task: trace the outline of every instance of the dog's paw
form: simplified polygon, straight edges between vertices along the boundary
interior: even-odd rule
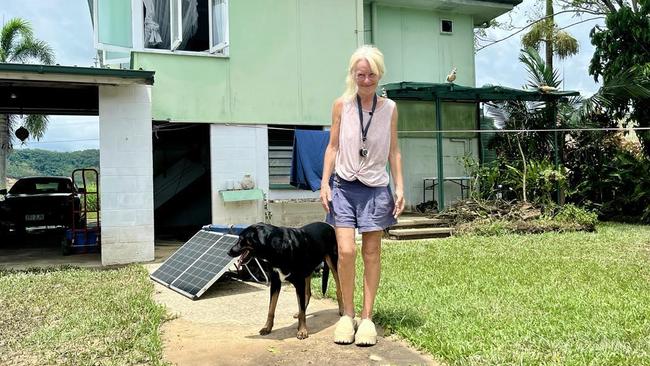
[[[301,330],[298,330],[297,334],[297,338],[300,339],[304,339],[308,338],[308,331],[305,329]]]
[[[265,328],[260,329],[259,334],[262,335],[266,335],[270,333],[271,333],[271,328],[267,327],[263,327]]]
[[[299,313],[297,311],[295,314],[294,312],[293,318],[296,319],[299,317]]]

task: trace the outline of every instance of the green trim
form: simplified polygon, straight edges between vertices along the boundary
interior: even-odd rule
[[[113,77],[132,79],[142,79],[146,84],[153,85],[155,71],[115,69],[87,67],[51,65],[29,64],[0,63],[0,72],[34,73],[43,74],[60,74],[86,76]]]
[[[507,4],[515,6],[520,4],[524,1],[522,0],[474,0],[480,2],[492,3]]]
[[[471,87],[450,83],[429,83],[407,82],[401,82],[397,83],[391,83],[383,85],[389,98],[396,100],[404,99],[407,100],[416,100],[433,101],[439,97],[442,101],[475,102],[514,100],[535,101],[543,101],[556,100],[572,96],[579,96],[579,91],[566,91],[542,92],[538,90],[530,89],[517,89],[501,86],[495,86],[489,85],[482,87]]]
[[[290,189],[297,190],[298,188],[289,184],[283,183],[275,183],[273,184],[269,184],[269,188],[272,189]]]
[[[246,190],[223,190],[219,191],[222,198],[226,202],[242,201],[255,200],[260,200],[264,198],[264,192],[260,189],[248,189]]]

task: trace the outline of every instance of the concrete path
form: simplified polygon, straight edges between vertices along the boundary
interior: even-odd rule
[[[154,299],[167,307],[168,311],[177,317],[163,325],[164,353],[165,359],[177,365],[438,365],[431,357],[419,353],[394,337],[380,337],[377,345],[373,347],[342,346],[332,343],[334,326],[338,319],[337,306],[333,300],[312,297],[307,314],[307,325],[311,336],[303,341],[296,338],[297,320],[292,317],[297,310],[295,291],[291,284],[283,283],[276,312],[274,329],[270,335],[261,336],[257,333],[265,323],[269,299],[269,289],[264,285],[227,279],[218,281],[198,300],[193,301],[156,283]],[[154,271],[160,264],[146,264],[150,272]]]

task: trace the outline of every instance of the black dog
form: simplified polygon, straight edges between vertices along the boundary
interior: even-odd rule
[[[299,309],[297,316],[299,320],[297,338],[303,339],[308,337],[305,314],[311,295],[311,277],[315,269],[324,261],[322,280],[322,292],[326,293],[329,273],[331,269],[337,286],[337,298],[339,305],[339,313],[342,314],[342,300],[337,272],[338,253],[335,232],[334,228],[326,223],[319,222],[306,225],[300,228],[286,228],[260,223],[250,226],[241,232],[239,240],[230,250],[228,254],[233,257],[241,256],[240,262],[245,263],[252,257],[256,257],[267,262],[272,269],[269,274],[271,284],[270,289],[270,302],[266,324],[259,332],[262,335],[269,334],[273,327],[275,310],[281,286],[281,281],[286,280],[294,285],[298,299]]]

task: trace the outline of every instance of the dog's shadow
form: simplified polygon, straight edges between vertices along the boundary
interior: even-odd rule
[[[312,312],[307,309],[306,319],[309,335],[316,334],[333,325],[339,320],[340,316],[337,309],[328,309]],[[270,334],[264,335],[255,334],[246,336],[246,338],[253,339],[262,339],[283,340],[297,337],[296,336],[298,324],[298,319],[296,319],[291,325],[280,328],[274,328]],[[260,329],[262,328],[263,324],[260,324]]]
[[[218,297],[223,297],[240,295],[252,292],[267,291],[266,289],[251,283],[239,280],[233,275],[229,275],[221,278],[212,285],[201,297],[201,299],[208,299]]]

